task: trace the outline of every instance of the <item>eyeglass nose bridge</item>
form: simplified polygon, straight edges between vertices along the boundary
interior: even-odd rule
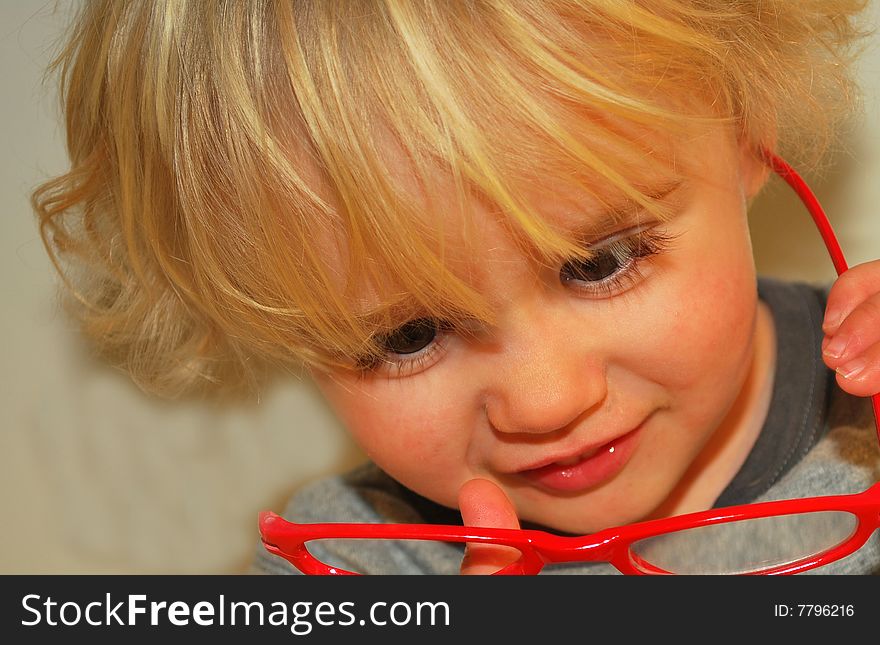
[[[547,533],[536,533],[534,537],[523,542],[509,545],[521,550],[521,558],[496,573],[496,575],[518,574],[523,575],[537,574],[547,564],[560,564],[572,562],[604,562],[613,563],[627,556],[627,545],[621,541],[618,535],[605,531],[585,537],[560,536]]]

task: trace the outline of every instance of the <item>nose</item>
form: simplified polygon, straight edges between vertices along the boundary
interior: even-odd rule
[[[492,384],[485,391],[485,409],[488,420],[495,430],[505,433],[544,434],[567,428],[605,399],[607,390],[604,362],[583,327],[583,323],[574,326],[569,312],[559,312],[566,319],[562,323],[551,314],[523,316],[505,335],[490,377]]]

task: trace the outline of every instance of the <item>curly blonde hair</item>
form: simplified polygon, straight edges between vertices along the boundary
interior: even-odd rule
[[[386,159],[389,140],[402,151],[433,204],[464,203],[475,194],[504,213],[513,229],[548,258],[585,252],[547,223],[517,189],[517,180],[540,173],[574,182],[597,176],[648,208],[651,199],[628,181],[624,164],[590,146],[598,135],[623,148],[644,145],[621,134],[620,122],[674,134],[696,119],[732,123],[739,137],[753,147],[770,146],[802,161],[817,159],[856,100],[848,65],[860,32],[856,18],[865,3],[854,0],[618,0],[464,0],[450,3],[409,0],[343,1],[95,0],[84,3],[53,69],[60,77],[71,170],[39,187],[32,197],[43,237],[85,333],[146,390],[172,396],[200,384],[254,383],[268,362],[328,369],[350,364],[350,357],[377,351],[373,339],[410,305],[437,317],[492,317],[478,293],[443,263],[442,235],[417,212]],[[381,295],[382,311],[363,314],[351,303],[365,283]],[[430,192],[438,172],[449,178],[454,194]]]

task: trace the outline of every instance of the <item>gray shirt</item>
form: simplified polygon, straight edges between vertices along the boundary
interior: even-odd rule
[[[715,503],[716,507],[764,501],[862,492],[880,479],[880,450],[869,399],[854,398],[840,390],[821,357],[822,323],[827,289],[763,278],[758,281],[759,296],[772,311],[777,335],[777,361],[772,398],[766,421],[749,457]],[[354,471],[318,481],[295,494],[282,516],[299,523],[331,522],[462,524],[458,511],[440,506],[403,487],[369,462]],[[315,557],[348,569],[371,574],[457,574],[463,551],[461,545],[422,541],[360,541],[309,547]],[[687,562],[710,562],[707,570],[688,570],[692,573],[711,573],[726,569],[725,558],[740,562],[765,546],[798,543],[806,549],[826,531],[836,531],[837,540],[847,537],[850,526],[839,521],[844,514],[813,515],[812,523],[776,522],[762,543],[762,523],[752,523],[747,533],[730,538],[729,532],[722,542],[697,535],[684,547],[678,542],[669,552],[687,555]],[[880,574],[880,531],[875,531],[866,544],[850,556],[809,573]],[[251,570],[255,573],[298,573],[288,562],[265,551],[261,544]],[[547,568],[543,573],[613,574],[618,572],[606,563],[571,563]],[[664,557],[663,542],[651,547]]]

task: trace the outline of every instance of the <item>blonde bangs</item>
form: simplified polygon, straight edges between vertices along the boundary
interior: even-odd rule
[[[369,339],[415,316],[426,315],[452,321],[475,319],[492,324],[492,311],[466,279],[450,270],[444,258],[444,211],[468,212],[474,198],[506,216],[518,241],[549,265],[565,257],[590,255],[578,240],[556,230],[518,189],[525,181],[540,185],[542,177],[567,177],[584,192],[592,193],[598,183],[611,183],[636,203],[656,211],[653,201],[625,178],[630,168],[610,155],[604,160],[589,143],[601,140],[604,148],[629,151],[629,157],[643,158],[652,151],[606,125],[609,111],[621,118],[684,134],[687,123],[711,118],[697,112],[685,113],[635,98],[644,92],[623,92],[620,83],[601,83],[619,75],[608,69],[601,78],[584,78],[568,65],[577,61],[558,46],[575,36],[549,33],[526,39],[537,31],[500,5],[497,12],[466,16],[458,14],[474,10],[467,3],[427,4],[415,11],[407,3],[387,3],[366,17],[356,3],[329,3],[318,6],[297,5],[289,15],[292,22],[284,48],[293,80],[299,84],[298,106],[308,133],[308,141],[338,202],[349,274],[347,307],[333,309],[346,332],[324,346],[370,353],[381,351]],[[363,317],[352,313],[358,290],[371,292],[378,302]],[[294,34],[310,34],[312,48],[307,50]],[[583,113],[607,115],[601,119],[585,119]],[[443,195],[440,185],[453,188]],[[413,184],[421,200],[414,199]]]
[[[544,215],[533,195],[552,179],[605,203],[610,191],[663,217],[639,175],[648,166],[675,173],[672,157],[645,132],[675,140],[696,124],[731,123],[754,146],[771,145],[791,127],[814,131],[817,149],[834,116],[822,97],[849,89],[842,60],[856,33],[849,17],[861,3],[716,2],[467,1],[457,2],[113,2],[87,2],[59,60],[72,171],[40,188],[33,197],[46,244],[62,271],[64,259],[90,268],[69,277],[85,330],[146,389],[172,395],[202,381],[229,384],[254,378],[263,361],[328,369],[352,365],[359,357],[378,354],[375,337],[414,316],[492,322],[493,311],[465,273],[451,266],[448,238],[472,240],[469,217],[476,202],[499,214],[522,247],[546,265],[590,253]],[[808,84],[809,73],[826,82]]]

